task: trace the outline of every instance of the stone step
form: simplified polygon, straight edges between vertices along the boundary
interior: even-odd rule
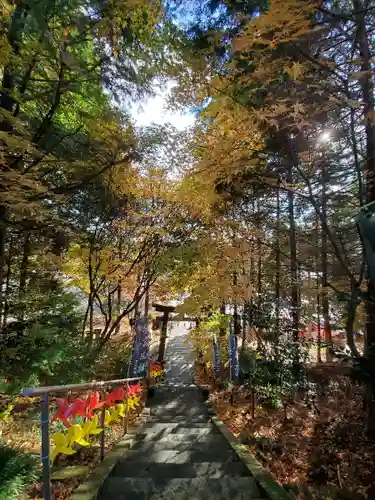
[[[149,405],[151,415],[152,414],[159,414],[166,413],[171,415],[171,416],[175,415],[179,415],[200,414],[208,412],[207,407],[202,404],[179,402],[178,403],[168,404],[169,403],[164,404],[162,403],[155,405]]]
[[[154,422],[161,422],[161,423],[165,422],[176,423],[196,421],[197,422],[209,422],[211,417],[209,414],[202,414],[202,412],[190,412],[192,413],[176,412],[176,413],[168,411],[154,411],[150,410],[150,416]]]
[[[192,441],[186,439],[182,441],[174,439],[162,439],[159,441],[139,441],[134,444],[131,449],[134,451],[150,451],[150,452],[166,450],[173,450],[177,452],[183,452],[187,451],[196,452],[196,451],[205,452],[212,454],[217,453],[221,456],[225,456],[226,452],[231,457],[232,449],[228,446],[219,438],[219,442],[217,439],[205,439]]]
[[[200,394],[190,394],[188,395],[170,391],[168,394],[160,394],[156,393],[150,398],[149,403],[151,406],[162,405],[176,405],[174,406],[183,405],[189,407],[190,405],[204,407],[203,400],[203,396]]]
[[[156,443],[150,446],[139,449],[132,448],[130,452],[126,453],[129,460],[142,461],[146,461],[150,463],[179,463],[177,464],[192,462],[230,461],[239,461],[238,457],[232,449],[220,446],[208,447],[195,442],[194,447],[182,444],[177,445],[172,449],[166,449],[165,445],[160,446]]]
[[[196,436],[204,436],[212,434],[218,435],[217,431],[213,427],[211,424],[205,424],[201,424],[201,425],[206,427],[195,427],[200,424],[191,424],[193,426],[188,426],[182,427],[175,423],[172,428],[172,426],[162,428],[158,427],[150,427],[142,429],[142,434],[138,434],[137,437],[140,440],[147,441],[160,439],[169,436],[173,437],[173,438],[181,436],[181,440],[184,436],[188,439],[192,439]]]
[[[184,396],[188,397],[197,396],[201,395],[201,390],[194,384],[189,381],[175,380],[165,380],[162,385],[158,385],[155,389],[155,395],[163,395],[169,397],[173,395]]]
[[[196,423],[206,423],[210,422],[211,417],[207,414],[208,415],[201,415],[203,414],[190,416],[184,415],[170,415],[168,414],[155,416],[150,413],[150,417],[148,421],[150,423],[167,423],[171,425],[181,423],[186,425],[190,425]]]
[[[252,477],[241,478],[228,478],[226,477],[217,479],[195,478],[178,478],[170,479],[161,485],[157,485],[151,478],[129,478],[111,477],[104,486],[99,496],[99,500],[212,500],[256,500],[262,498],[254,480]]]
[[[141,428],[149,433],[164,431],[169,431],[175,433],[191,433],[193,434],[198,431],[208,429],[212,429],[213,427],[212,423],[199,422],[188,424],[180,423],[160,422],[156,422],[149,421]]]
[[[158,418],[165,417],[171,417],[170,423],[173,423],[177,417],[176,423],[179,423],[184,416],[186,419],[194,417],[195,418],[199,417],[200,418],[206,418],[210,417],[210,414],[207,409],[208,408],[204,408],[200,411],[195,408],[191,408],[190,411],[183,409],[170,409],[159,407],[149,407],[149,416],[153,417],[153,421],[157,421]]]
[[[178,389],[183,390],[190,389],[197,389],[196,385],[190,381],[182,381],[164,380],[162,388],[171,390]],[[160,389],[156,389],[157,391]]]
[[[207,409],[203,402],[195,401],[172,400],[168,401],[162,399],[160,401],[150,402],[149,406],[151,411],[167,411],[171,412],[174,411],[181,414],[187,412],[198,411],[203,412],[207,411]]]
[[[170,398],[159,396],[153,396],[148,402],[150,408],[156,408],[160,409],[163,408],[167,409],[172,410],[186,411],[193,408],[197,409],[199,408],[202,412],[207,407],[204,405],[203,396],[201,401],[198,397],[191,398],[175,397],[170,397]]]
[[[175,463],[155,463],[136,461],[130,461],[125,458],[117,463],[112,472],[111,476],[126,477],[144,477],[153,478],[155,483],[158,484],[166,478],[191,478],[204,476],[206,478],[219,478],[228,476],[233,477],[243,477],[250,476],[249,471],[241,461],[223,462],[204,462],[177,464]]]

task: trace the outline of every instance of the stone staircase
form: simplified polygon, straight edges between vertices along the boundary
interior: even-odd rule
[[[142,433],[138,435],[132,448],[121,461],[117,463],[101,489],[98,500],[256,500],[264,498],[258,489],[254,479],[223,436],[210,421],[210,416],[198,388],[185,382],[166,383],[156,391],[154,396],[150,401],[150,418],[142,429]]]

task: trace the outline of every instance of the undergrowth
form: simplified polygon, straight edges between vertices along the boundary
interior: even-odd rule
[[[37,466],[37,461],[36,457],[29,453],[25,453],[20,450],[14,449],[0,444],[0,498],[10,500],[18,500],[24,496],[27,488],[30,484],[38,479]]]

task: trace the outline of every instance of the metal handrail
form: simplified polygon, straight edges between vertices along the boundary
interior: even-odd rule
[[[34,388],[25,388],[21,390],[21,395],[31,397],[41,395],[47,393],[55,393],[81,391],[98,388],[101,388],[110,385],[116,385],[133,382],[140,381],[145,377],[136,377],[132,378],[117,379],[106,381],[95,381],[88,383],[75,384],[65,385],[49,386],[45,386]]]
[[[88,383],[39,387],[33,388],[23,388],[20,395],[30,397],[41,396],[41,419],[42,441],[42,451],[41,456],[43,472],[43,496],[44,500],[52,500],[51,481],[50,450],[49,423],[49,393],[76,392],[82,392],[86,390],[102,388],[113,385],[128,384],[132,382],[136,382],[145,379],[145,377],[136,377],[134,378],[128,378],[105,381],[95,381]],[[103,460],[105,443],[104,438],[105,435],[103,430],[100,441],[100,459]],[[124,421],[124,434],[128,433],[128,400],[126,403],[126,411]],[[103,407],[101,415],[101,425],[104,427],[105,408]]]

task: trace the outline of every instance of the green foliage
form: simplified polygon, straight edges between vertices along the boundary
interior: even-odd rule
[[[229,315],[216,313],[202,320],[197,328],[191,329],[186,340],[192,347],[197,357],[208,366],[211,366],[212,362],[212,337],[215,333],[219,345],[221,362],[225,365],[228,360],[228,350],[227,346],[228,342]]]
[[[201,322],[200,326],[200,330],[204,333],[212,335],[212,334],[221,335],[227,335],[228,330],[229,326],[230,315],[224,314],[214,313],[216,314],[211,314],[208,318]]]
[[[37,480],[37,458],[30,454],[1,445],[0,448],[0,498],[11,500],[19,500],[23,494],[25,494],[29,484]]]
[[[8,392],[13,392],[26,385],[36,385],[50,382],[54,382],[62,384],[68,382],[72,383],[84,380],[90,375],[93,363],[87,348],[87,344],[81,337],[82,312],[78,309],[76,298],[71,294],[60,290],[56,290],[49,295],[39,295],[29,300],[24,321],[11,321],[3,331],[0,347],[0,371],[1,377],[7,379],[4,389]]]
[[[245,305],[244,316],[249,325],[255,327],[264,329],[268,329],[272,326],[273,320],[272,315],[272,311],[273,305],[271,301],[262,300],[262,302],[257,304],[253,301],[251,301]]]
[[[126,376],[126,370],[131,354],[132,344],[122,339],[121,343],[117,342],[108,342],[101,351],[95,362],[94,371],[101,379],[110,378],[120,378]]]
[[[307,378],[305,373],[304,366],[308,357],[308,343],[295,342],[287,338],[285,341],[272,341],[265,344],[262,352],[250,349],[246,349],[241,359],[241,365],[246,367],[247,375],[247,383],[257,394],[258,399],[266,403],[272,402],[273,406],[277,408],[282,400],[286,405],[286,402],[293,397],[296,392],[301,390],[305,392],[308,388]],[[296,360],[298,360],[298,364],[296,368]]]

